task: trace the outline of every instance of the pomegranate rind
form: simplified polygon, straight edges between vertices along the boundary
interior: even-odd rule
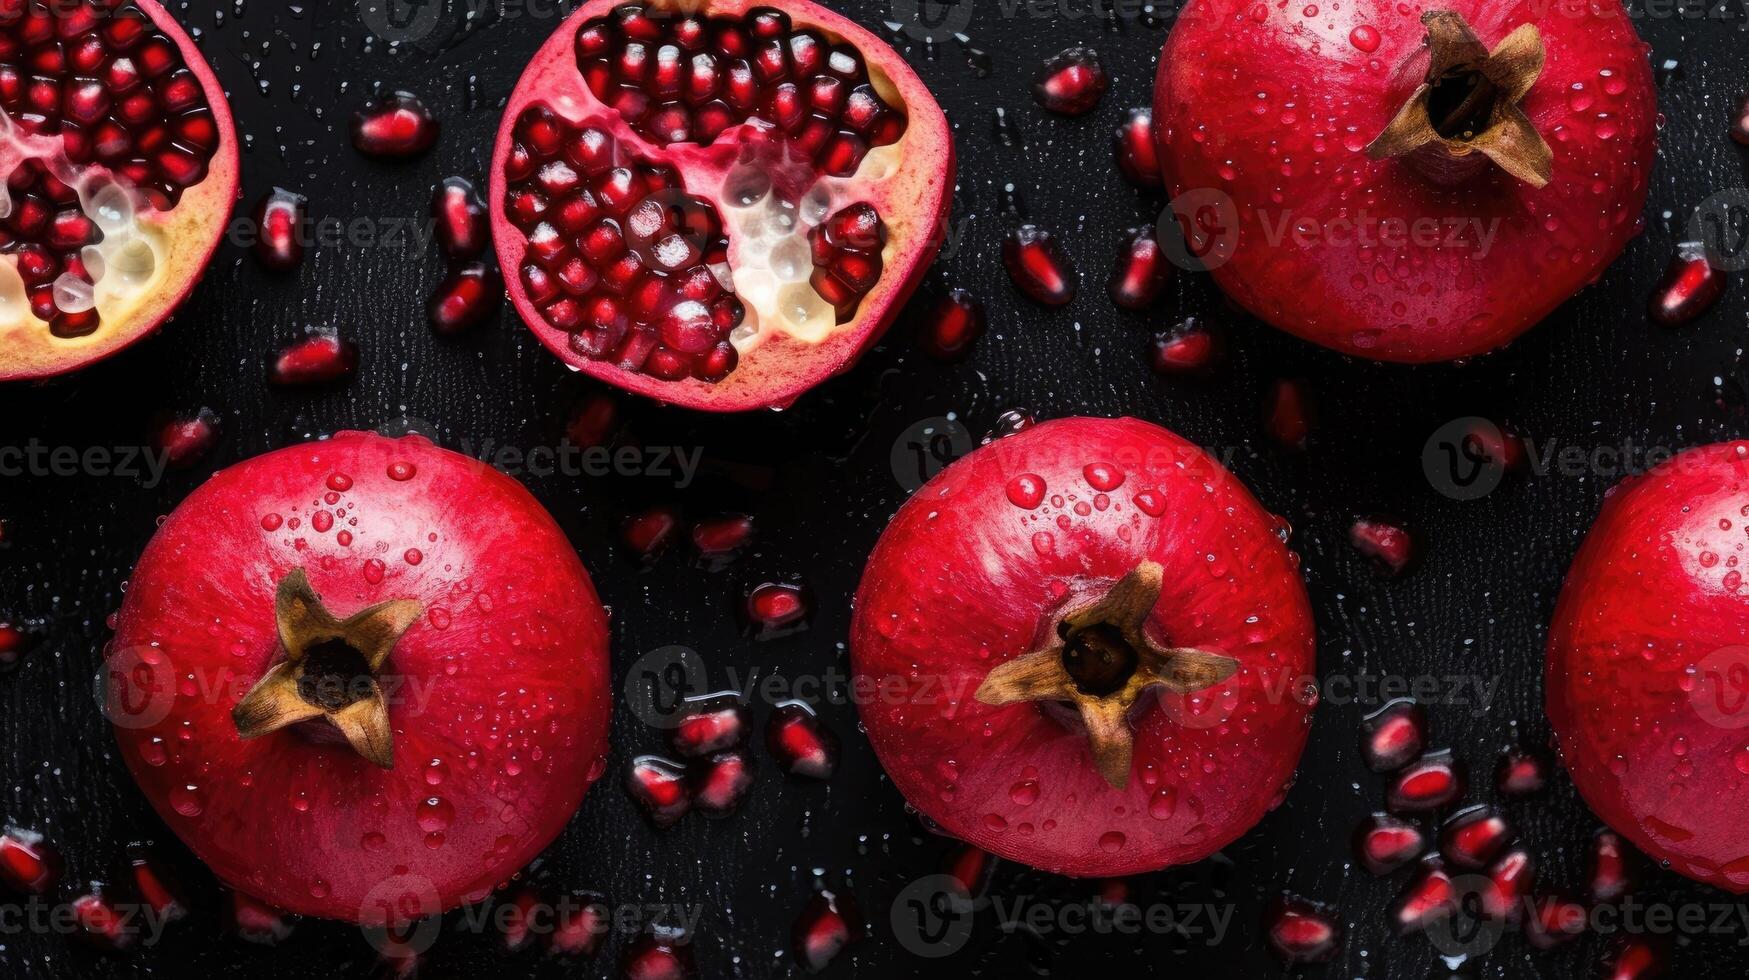
[[[113,355],[154,333],[191,293],[220,243],[238,194],[239,172],[238,149],[233,118],[223,90],[206,59],[178,22],[154,0],[133,0],[143,13],[177,46],[184,62],[200,83],[220,138],[203,181],[184,190],[177,205],[169,212],[140,212],[137,219],[159,231],[166,250],[160,254],[156,288],[141,293],[134,305],[116,320],[108,317],[94,333],[73,339],[54,336],[44,322],[31,317],[13,327],[0,326],[0,382],[49,378],[74,371]]]
[[[720,0],[704,5],[662,0],[644,6],[681,13],[737,17],[754,8],[774,6],[788,14],[795,29],[813,28],[832,40],[849,42],[862,52],[872,82],[887,101],[907,113],[906,131],[892,148],[900,162],[896,171],[855,198],[875,205],[888,232],[881,255],[885,273],[862,299],[853,320],[838,325],[818,344],[775,329],[762,329],[751,346],[740,347],[737,367],[722,381],[664,380],[581,355],[570,348],[567,333],[547,325],[514,271],[523,264],[527,237],[506,218],[504,176],[518,117],[529,104],[544,103],[575,125],[585,120],[641,154],[677,167],[688,192],[716,203],[719,188],[699,186],[691,164],[721,171],[732,156],[732,144],[654,146],[590,92],[577,67],[573,49],[578,26],[626,4],[627,0],[595,0],[568,17],[535,55],[508,101],[494,148],[490,200],[494,244],[513,305],[542,344],[576,370],[635,393],[682,407],[718,413],[787,407],[805,391],[842,372],[880,338],[918,286],[944,242],[956,166],[955,149],[945,115],[920,78],[889,45],[850,20],[805,0]]]

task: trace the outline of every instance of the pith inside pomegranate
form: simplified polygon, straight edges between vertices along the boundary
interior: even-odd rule
[[[171,17],[154,0],[6,0],[0,8],[0,233],[0,380],[46,377],[74,369],[122,349],[156,328],[191,289],[219,240],[236,193],[237,149],[230,114],[221,89],[198,50]]]
[[[571,16],[537,54],[510,99],[496,145],[491,203],[494,238],[513,302],[542,342],[572,366],[627,389],[675,404],[720,412],[783,405],[845,367],[888,326],[937,252],[955,167],[951,139],[941,110],[913,72],[889,47],[861,28],[812,2],[788,0],[779,8],[728,0],[689,5],[626,5],[597,0]]]

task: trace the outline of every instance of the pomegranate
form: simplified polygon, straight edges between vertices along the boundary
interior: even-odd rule
[[[913,71],[884,43],[838,14],[804,0],[773,7],[728,0],[672,8],[594,1],[571,15],[537,54],[509,100],[496,145],[491,210],[493,237],[513,302],[542,343],[573,367],[626,389],[681,406],[720,412],[783,406],[847,366],[888,327],[937,252],[954,178],[954,151],[944,115]]]
[[[223,91],[191,39],[155,0],[64,0],[56,3],[0,4],[0,173],[5,173],[4,214],[0,221],[0,332],[0,381],[58,375],[108,356],[147,335],[165,320],[196,283],[223,233],[237,189],[237,143]]]
[[[1561,757],[1582,797],[1610,827],[1642,851],[1680,873],[1739,894],[1749,892],[1749,849],[1742,836],[1741,813],[1749,801],[1749,740],[1745,737],[1744,674],[1749,667],[1749,603],[1741,571],[1749,513],[1749,442],[1737,441],[1692,449],[1611,491],[1569,571],[1551,626],[1545,676],[1547,712],[1558,738]]]
[[[515,481],[482,464],[413,436],[397,439],[352,432],[258,457],[212,476],[164,521],[135,568],[109,653],[109,710],[124,758],[142,790],[169,827],[226,882],[287,911],[373,924],[432,913],[482,898],[554,838],[605,766],[609,709],[606,616],[570,543],[537,502]]]
[[[1265,512],[1239,481],[1195,446],[1156,426],[1132,419],[1075,418],[1037,424],[981,447],[943,470],[901,508],[873,551],[856,598],[850,649],[858,689],[884,692],[859,704],[871,744],[900,792],[944,831],[996,854],[1056,873],[1087,877],[1126,875],[1199,860],[1239,838],[1281,799],[1298,763],[1314,694],[1294,687],[1313,667],[1312,618],[1295,560],[1278,536],[1283,522]]]
[[[1153,112],[1163,167],[1191,245],[1229,296],[1259,317],[1304,339],[1351,354],[1399,363],[1441,361],[1482,353],[1511,341],[1601,274],[1638,231],[1653,161],[1656,107],[1652,74],[1640,40],[1618,0],[1572,5],[1491,4],[1478,0],[1258,5],[1249,0],[1197,0],[1177,20],[1160,61]]]

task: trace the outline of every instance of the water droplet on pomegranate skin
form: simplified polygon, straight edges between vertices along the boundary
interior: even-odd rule
[[[1377,516],[1356,520],[1349,530],[1349,543],[1382,575],[1393,577],[1400,575],[1413,563],[1417,553],[1416,542],[1410,531],[1402,522],[1389,518]]]
[[[1046,59],[1036,73],[1032,85],[1033,96],[1040,106],[1051,112],[1067,116],[1077,116],[1093,110],[1109,87],[1109,79],[1094,48],[1078,44]]]
[[[1265,912],[1263,923],[1267,942],[1277,956],[1289,963],[1315,963],[1332,960],[1341,947],[1343,929],[1334,911],[1327,906],[1292,896],[1284,896],[1272,902]]]
[[[351,139],[356,150],[369,157],[387,160],[405,159],[417,156],[429,150],[439,135],[440,123],[416,96],[403,90],[378,100],[372,101],[353,115],[351,123]]]
[[[1361,729],[1361,748],[1363,760],[1373,772],[1390,772],[1401,768],[1419,756],[1424,748],[1427,723],[1425,709],[1412,699],[1394,699],[1363,718]]]
[[[956,288],[950,290],[936,304],[923,321],[917,336],[918,346],[932,358],[945,362],[957,361],[967,355],[986,328],[986,318],[981,302],[970,291]]]
[[[744,801],[754,781],[753,763],[747,753],[735,749],[716,753],[698,764],[693,781],[693,801],[699,811],[709,817],[721,817],[734,813]]]
[[[1633,852],[1618,834],[1605,828],[1594,835],[1587,857],[1587,893],[1594,903],[1605,904],[1616,902],[1633,890],[1636,882]]]
[[[1163,174],[1158,156],[1158,146],[1153,133],[1151,111],[1147,106],[1128,109],[1124,121],[1115,131],[1113,142],[1114,157],[1121,174],[1132,185],[1143,189],[1156,190],[1164,187]]]
[[[1454,802],[1462,795],[1465,783],[1462,767],[1450,749],[1429,752],[1399,772],[1387,788],[1387,806],[1397,813],[1422,813],[1440,810]]]
[[[1662,945],[1648,938],[1639,936],[1624,936],[1619,938],[1605,961],[1605,970],[1602,976],[1607,980],[1653,980],[1666,974],[1668,965],[1666,950]]]
[[[1739,103],[1736,109],[1729,132],[1732,140],[1742,145],[1749,146],[1749,94],[1746,94]]]
[[[432,328],[440,335],[453,336],[470,330],[492,319],[500,307],[504,296],[503,282],[495,267],[483,261],[469,261],[453,266],[429,301],[427,312]]]
[[[1392,904],[1389,917],[1396,931],[1402,936],[1425,930],[1428,926],[1453,914],[1457,909],[1457,896],[1451,878],[1438,863],[1429,863],[1408,883]]]
[[[1024,224],[1008,233],[1002,245],[1002,260],[1013,282],[1024,295],[1038,303],[1050,306],[1064,306],[1073,299],[1077,288],[1076,274],[1067,256],[1052,233],[1034,224]]]
[[[1122,486],[1127,476],[1124,470],[1117,466],[1106,462],[1092,462],[1083,467],[1083,477],[1094,490],[1108,493]]]
[[[793,946],[799,962],[810,972],[821,972],[848,946],[862,937],[863,930],[859,914],[850,896],[822,890],[811,897],[794,923],[792,932]]]
[[[63,864],[59,851],[40,833],[15,826],[8,826],[0,837],[0,881],[13,891],[36,895],[44,895],[51,891],[59,882]]]
[[[1548,950],[1565,944],[1577,938],[1586,931],[1589,915],[1584,905],[1568,896],[1559,893],[1540,896],[1524,923],[1524,934],[1530,945],[1537,949]]]
[[[627,518],[621,526],[621,537],[628,550],[628,556],[635,561],[646,564],[654,561],[676,537],[679,527],[679,518],[673,509],[663,506],[658,506]]]
[[[788,775],[823,780],[830,778],[835,769],[839,753],[839,743],[835,734],[821,723],[812,707],[805,702],[792,700],[775,705],[769,717],[766,730],[766,745],[781,769]]]
[[[1427,842],[1425,835],[1418,825],[1383,812],[1373,814],[1361,823],[1355,834],[1354,847],[1357,859],[1366,870],[1375,875],[1387,875],[1420,856],[1425,850]]]
[[[1380,44],[1381,37],[1377,29],[1369,25],[1364,24],[1354,28],[1349,35],[1349,41],[1359,52],[1370,53],[1376,51]]]
[[[1283,378],[1272,385],[1265,405],[1264,418],[1265,431],[1273,441],[1285,448],[1297,450],[1306,448],[1313,426],[1310,394],[1304,381]]]
[[[1155,372],[1163,376],[1175,376],[1205,374],[1219,361],[1222,351],[1219,335],[1200,318],[1189,317],[1168,330],[1158,334],[1154,339],[1150,364]]]
[[[200,816],[203,811],[202,805],[197,794],[199,788],[193,784],[186,784],[173,787],[169,794],[169,800],[174,811],[183,817],[192,818]]]
[[[807,620],[812,610],[811,598],[805,586],[794,583],[768,582],[756,586],[749,592],[743,606],[744,617],[757,639],[770,639],[790,634],[806,628]]]
[[[252,250],[260,264],[266,269],[277,272],[287,272],[300,267],[305,251],[307,199],[301,194],[276,186],[258,201],[252,215],[255,234]]]
[[[685,771],[681,765],[658,756],[646,755],[635,758],[628,769],[625,783],[628,793],[657,827],[666,828],[678,821],[691,807],[692,797]]]
[[[1492,807],[1484,804],[1466,808],[1449,818],[1440,830],[1440,843],[1441,855],[1450,866],[1469,870],[1480,870],[1488,866],[1510,841],[1514,834],[1502,815]]]
[[[358,350],[352,342],[340,338],[337,333],[327,330],[316,330],[278,352],[269,368],[267,379],[271,384],[287,386],[333,384],[350,380],[358,367]]]
[[[1028,473],[1015,476],[1007,484],[1005,490],[1006,496],[1011,504],[1026,510],[1036,509],[1043,501],[1046,491],[1046,484],[1042,477]]]
[[[1032,427],[1035,423],[1034,417],[1027,411],[1020,409],[1011,409],[1001,413],[990,431],[984,435],[980,442],[981,446],[990,444],[1002,438],[1013,435]]]
[[[389,478],[396,482],[405,482],[413,478],[418,473],[414,463],[403,461],[397,461],[389,464],[386,473]]]
[[[1649,305],[1649,313],[1654,322],[1666,327],[1677,327],[1688,323],[1709,311],[1723,295],[1727,279],[1710,258],[1706,246],[1700,242],[1685,242],[1679,244],[1661,282],[1654,292]]]
[[[438,242],[446,255],[455,260],[469,260],[481,256],[489,242],[488,212],[473,183],[460,175],[444,178],[434,191],[431,203],[431,210]]]
[[[669,743],[674,752],[683,758],[701,758],[739,745],[744,741],[750,721],[745,704],[735,694],[720,694],[689,701],[687,711],[669,733]]]
[[[1548,761],[1540,755],[1529,750],[1515,747],[1502,754],[1497,763],[1495,778],[1496,789],[1502,797],[1521,798],[1536,795],[1546,787],[1549,768]]]

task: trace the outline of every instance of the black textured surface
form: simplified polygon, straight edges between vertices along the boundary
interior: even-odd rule
[[[956,45],[900,41],[955,123],[962,168],[954,219],[963,237],[887,340],[852,371],[783,413],[712,419],[625,399],[625,441],[703,449],[707,475],[682,491],[655,477],[527,478],[570,535],[614,611],[616,683],[641,652],[677,642],[703,652],[718,686],[735,670],[798,676],[844,669],[848,606],[865,554],[905,494],[889,459],[906,430],[948,416],[979,434],[1004,410],[1142,416],[1222,451],[1267,506],[1291,520],[1319,621],[1322,674],[1466,675],[1499,685],[1491,710],[1434,704],[1432,738],[1467,759],[1484,800],[1496,751],[1516,741],[1542,745],[1541,647],[1563,571],[1614,475],[1529,474],[1470,504],[1439,495],[1421,473],[1421,446],[1441,424],[1470,414],[1511,421],[1546,447],[1679,447],[1747,433],[1736,376],[1747,304],[1738,290],[1697,326],[1673,333],[1652,328],[1641,311],[1694,205],[1745,180],[1745,155],[1723,133],[1749,73],[1742,8],[1638,19],[1655,64],[1681,63],[1659,86],[1665,128],[1643,234],[1602,280],[1509,350],[1466,365],[1408,369],[1343,360],[1228,313],[1206,279],[1184,275],[1149,315],[1116,314],[1102,288],[1124,226],[1152,221],[1160,203],[1124,186],[1110,160],[1109,136],[1125,107],[1148,103],[1165,22],[1099,15],[1095,0],[1064,0],[1047,19],[1010,4],[980,3],[966,30],[993,66],[981,75]],[[136,446],[152,412],[212,407],[224,418],[224,442],[202,465],[149,488],[125,477],[13,478],[0,482],[0,513],[16,543],[0,555],[0,613],[45,621],[45,642],[0,684],[0,813],[59,842],[69,862],[64,898],[83,880],[123,876],[128,840],[162,840],[198,909],[155,947],[110,957],[51,934],[0,935],[0,971],[13,976],[363,976],[376,958],[354,928],[306,921],[276,950],[246,945],[224,930],[218,885],[172,840],[129,780],[92,694],[105,623],[154,524],[214,468],[316,435],[414,420],[451,448],[488,439],[524,448],[555,443],[568,407],[592,388],[543,351],[507,308],[496,323],[458,341],[433,337],[422,306],[443,271],[434,247],[415,240],[314,249],[299,273],[272,278],[236,245],[225,245],[188,305],[161,336],[73,378],[0,391],[0,445]],[[1260,940],[1261,908],[1283,889],[1337,904],[1350,931],[1339,961],[1309,975],[1421,978],[1447,970],[1425,938],[1391,939],[1382,912],[1402,883],[1353,868],[1347,838],[1383,792],[1356,755],[1357,724],[1366,704],[1323,704],[1295,788],[1282,807],[1220,858],[1130,882],[1132,901],[1230,905],[1229,935],[1029,936],[980,913],[968,948],[938,963],[915,958],[897,944],[887,918],[896,892],[939,867],[955,845],[924,831],[880,772],[846,703],[822,708],[846,747],[840,771],[826,785],[785,780],[759,749],[760,780],[738,816],[653,831],[617,784],[627,758],[660,747],[660,734],[618,711],[612,769],[528,877],[537,884],[596,889],[616,903],[697,903],[704,909],[693,944],[702,977],[793,975],[789,928],[817,884],[856,896],[873,932],[829,969],[833,976],[1050,975],[1264,976],[1282,972]],[[197,2],[171,8],[199,37],[232,99],[242,135],[246,203],[280,183],[310,195],[312,215],[418,223],[433,184],[450,173],[481,176],[503,96],[558,19],[549,3],[474,4],[473,29],[448,35],[468,7],[452,1],[432,39],[396,47],[371,38],[353,3]],[[695,568],[678,552],[641,571],[624,556],[614,530],[627,511],[664,498],[694,517],[746,509],[760,524],[755,551],[722,571]],[[1033,220],[1060,231],[1084,278],[1080,298],[1053,312],[1019,299],[995,261],[1006,182]],[[438,149],[411,165],[369,164],[346,145],[345,118],[377,86],[415,89],[444,120]],[[1593,818],[1560,775],[1546,797],[1506,808],[1539,857],[1545,883],[1578,885]],[[358,380],[333,392],[271,390],[260,381],[269,354],[309,325],[334,325],[363,348]],[[614,936],[590,965],[504,955],[496,939],[452,926],[427,958],[428,977],[611,974],[626,937]],[[1115,79],[1098,111],[1074,121],[1045,116],[1026,94],[1033,66],[1074,40],[1095,44]],[[1192,312],[1227,323],[1231,359],[1211,381],[1161,381],[1144,364],[1150,331]],[[945,283],[982,295],[992,328],[965,363],[942,367],[914,350],[914,317]],[[741,637],[731,605],[746,584],[789,574],[804,577],[820,601],[810,631],[761,643]],[[1380,580],[1344,543],[1349,520],[1376,510],[1412,520],[1427,547],[1425,561],[1401,580]],[[1609,940],[1591,935],[1555,953],[1534,952],[1515,936],[1462,972],[1503,977],[1588,976]],[[1290,455],[1262,437],[1258,409],[1272,380],[1304,377],[1318,400],[1319,426],[1310,452]],[[1740,977],[1749,969],[1749,926],[1733,917],[1731,930],[1677,937],[1673,965],[1685,977]],[[990,893],[1082,903],[1097,887],[1001,865]],[[1662,872],[1648,872],[1643,898],[1710,906],[1730,897]],[[896,13],[877,1],[837,5],[873,29]],[[995,110],[1005,109],[1021,146],[1000,145]]]

